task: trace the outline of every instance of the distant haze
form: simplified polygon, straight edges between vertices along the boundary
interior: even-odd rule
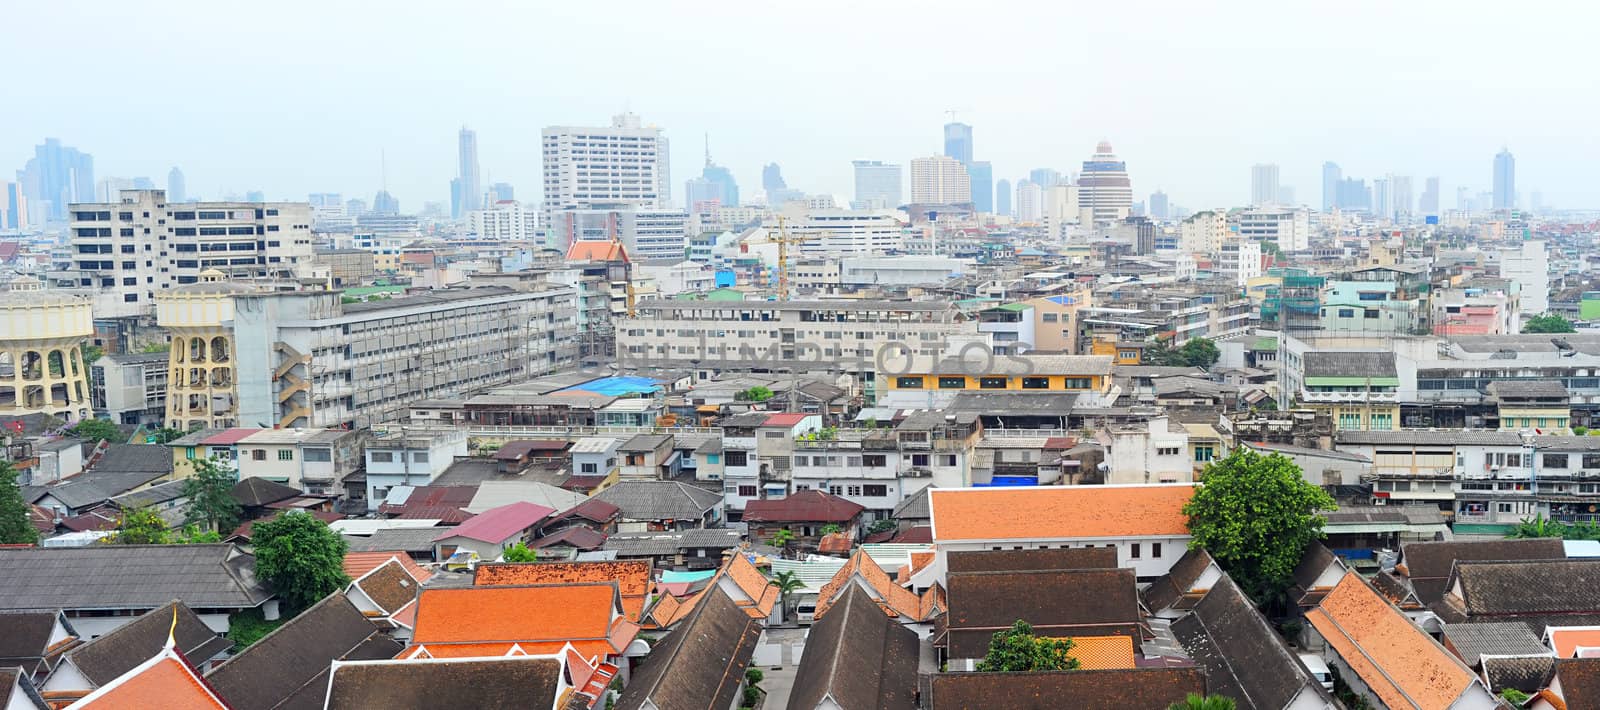
[[[761,165],[777,161],[790,188],[850,197],[852,158],[901,162],[941,151],[946,109],[974,127],[974,158],[993,162],[995,179],[1015,180],[1037,166],[1072,171],[1106,138],[1127,163],[1137,201],[1159,188],[1190,209],[1247,202],[1252,163],[1275,163],[1300,202],[1319,204],[1321,162],[1338,161],[1347,176],[1413,175],[1417,193],[1428,175],[1442,176],[1441,206],[1453,208],[1456,186],[1489,190],[1493,155],[1504,145],[1517,155],[1517,188],[1561,207],[1600,206],[1595,118],[1600,112],[1592,37],[1600,7],[1579,2],[1162,2],[1068,3],[879,2],[782,4],[741,2],[356,2],[288,0],[245,4],[166,0],[151,3],[12,0],[0,14],[8,77],[0,108],[0,179],[9,179],[47,135],[95,155],[97,178],[149,176],[162,186],[174,164],[185,170],[189,193],[212,197],[260,189],[272,200],[326,191],[370,199],[380,186],[380,150],[387,153],[387,185],[409,212],[430,200],[448,205],[458,127],[477,129],[485,182],[511,182],[522,200],[541,198],[540,129],[547,125],[604,125],[625,108],[664,128],[673,145],[673,197],[703,164],[703,134],[710,133],[712,157],[733,170],[746,196],[759,191]]]

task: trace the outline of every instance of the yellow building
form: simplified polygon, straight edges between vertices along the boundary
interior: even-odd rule
[[[157,323],[171,334],[166,421],[168,427],[184,431],[200,428],[223,428],[237,426],[238,402],[234,356],[235,346],[231,327],[225,325],[234,319],[234,296],[256,291],[247,285],[226,282],[222,273],[213,269],[201,273],[201,281],[160,292],[156,297]]]
[[[1112,357],[1114,364],[1120,366],[1139,365],[1144,364],[1144,353],[1153,343],[1128,341],[1119,341],[1112,337],[1096,337],[1090,345],[1090,354],[1095,355]]]
[[[948,404],[958,393],[1007,391],[1028,392],[1075,392],[1103,394],[1110,388],[1112,357],[1096,355],[1066,355],[1033,353],[983,357],[970,352],[966,358],[934,358],[918,357],[902,363],[886,362],[876,375],[881,394],[878,400],[880,406],[915,408],[941,407]]]
[[[188,478],[194,474],[193,460],[219,459],[221,466],[237,471],[237,446],[240,441],[254,434],[265,430],[257,428],[230,428],[226,429],[201,429],[167,443],[172,450],[174,464],[173,469],[173,479]]]
[[[48,414],[71,424],[92,417],[92,402],[87,370],[82,357],[82,346],[94,332],[92,304],[88,298],[67,293],[43,290],[38,280],[24,276],[11,281],[9,290],[0,291],[0,415]]]
[[[1074,292],[1040,297],[1020,302],[1033,307],[1034,337],[1033,350],[1066,353],[1078,353],[1077,327],[1079,310],[1092,305],[1092,293],[1085,288]]]
[[[1492,382],[1485,388],[1490,401],[1496,404],[1500,431],[1521,431],[1549,433],[1568,433],[1571,412],[1570,394],[1558,380],[1535,380],[1512,382]]]

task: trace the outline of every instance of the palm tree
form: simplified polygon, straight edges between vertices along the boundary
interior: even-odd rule
[[[793,593],[804,587],[804,583],[794,571],[783,571],[778,573],[768,582],[780,590],[780,603],[786,617],[790,610],[790,603]]]
[[[771,537],[770,541],[773,546],[781,550],[785,549],[794,540],[794,535],[792,531],[786,528],[776,530]]]
[[[1184,701],[1171,704],[1168,710],[1235,710],[1236,706],[1232,699],[1219,695],[1204,696],[1194,693],[1189,693]]]

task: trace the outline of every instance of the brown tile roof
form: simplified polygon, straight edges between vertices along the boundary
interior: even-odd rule
[[[1063,671],[1012,673],[940,673],[932,676],[930,710],[987,710],[995,708],[1010,710],[1060,710],[1064,700],[1070,698],[1073,710],[1159,710],[1181,701],[1190,693],[1205,694],[1205,679],[1196,668],[1148,668],[1144,669]]]
[[[1561,696],[1566,708],[1573,710],[1592,710],[1600,707],[1600,659],[1564,659],[1557,662],[1555,672],[1561,687]]]
[[[1390,707],[1414,707],[1424,710],[1448,708],[1478,681],[1464,665],[1384,599],[1354,572],[1348,572],[1340,583],[1314,608],[1307,612],[1307,619],[1378,698]]]
[[[633,675],[615,706],[616,710],[639,710],[647,705],[662,709],[695,708],[720,709],[730,707],[740,686],[763,628],[761,621],[753,618],[717,585],[708,588],[690,616],[654,648]]]
[[[589,498],[579,504],[548,519],[540,528],[547,528],[558,522],[576,518],[602,524],[609,523],[620,517],[620,508],[613,504],[597,498]]]
[[[529,546],[536,550],[559,547],[570,547],[578,550],[589,551],[601,549],[608,538],[605,534],[583,526],[574,526],[534,540]]]
[[[1513,688],[1525,693],[1533,694],[1546,687],[1553,674],[1557,660],[1549,656],[1529,656],[1495,657],[1483,657],[1483,676],[1488,687],[1497,691],[1507,688]]]
[[[849,585],[841,595],[826,618],[820,616],[807,635],[806,648],[795,676],[788,707],[809,710],[823,706],[823,698],[831,698],[837,707],[885,710],[912,710],[917,683],[919,643],[916,633],[883,615],[873,597],[858,585]]]
[[[1034,626],[1037,634],[1050,636],[1113,635],[1140,636],[1141,614],[1133,569],[1111,569],[1107,570],[1056,570],[1013,572],[956,573],[948,575],[947,646],[953,658],[983,658],[992,635],[1021,618]]]
[[[1600,614],[1600,559],[1572,559],[1568,560],[1511,560],[1458,562],[1447,586],[1446,603],[1474,619],[1536,615],[1552,615],[1571,616]],[[1458,599],[1454,591],[1459,588],[1461,595]]]
[[[860,586],[851,582],[857,580],[871,590],[871,596],[876,599],[888,615],[897,616],[907,621],[920,621],[922,602],[915,593],[900,586],[892,579],[863,551],[858,550],[834,576],[819,590],[816,603],[815,618],[821,619],[836,602],[844,597],[846,590]]]
[[[258,477],[244,477],[230,489],[231,496],[243,506],[252,507],[259,507],[300,496],[304,493],[295,488]]]
[[[753,500],[746,503],[742,519],[747,522],[760,523],[812,522],[837,523],[849,523],[864,511],[865,507],[841,497],[817,490],[806,490],[778,499]]]
[[[1565,549],[1562,540],[1552,538],[1472,541],[1402,543],[1401,565],[1421,603],[1430,606],[1441,600],[1447,591],[1446,583],[1456,561],[1556,559],[1566,559]]]
[[[1325,588],[1316,586],[1317,581],[1329,566],[1338,562],[1337,556],[1319,541],[1313,541],[1302,555],[1292,575],[1292,581],[1288,592],[1292,601],[1303,606],[1312,606],[1319,602],[1331,586]]]
[[[1187,536],[1187,519],[1181,511],[1195,490],[1192,484],[1125,486],[1057,486],[1018,488],[931,489],[928,496],[936,541],[1039,538],[1050,539],[1111,538],[1146,536]]]
[[[415,600],[421,588],[421,584],[404,565],[397,561],[390,561],[372,570],[352,584],[386,613],[392,615]]]
[[[947,552],[947,572],[1018,571],[1060,569],[1110,569],[1118,566],[1116,549],[1108,547],[1043,549]]]
[[[1205,548],[1188,549],[1173,566],[1169,572],[1156,580],[1141,593],[1141,598],[1147,608],[1153,611],[1171,608],[1188,609],[1202,598],[1206,590],[1195,587],[1203,573],[1216,564]],[[1096,548],[1114,552],[1113,548]]]
[[[519,657],[338,662],[332,666],[325,707],[329,710],[369,710],[373,708],[406,708],[410,710],[461,710],[471,708],[555,708],[562,671],[562,662],[554,658]]]
[[[189,607],[175,601],[151,611],[67,653],[63,660],[73,664],[86,679],[98,686],[104,685],[160,653],[170,635],[176,639],[178,650],[193,663],[203,663],[231,647],[232,642],[217,635]],[[177,610],[177,625],[173,633],[173,612],[175,606]]]
[[[1192,612],[1172,623],[1173,633],[1195,663],[1206,675],[1208,692],[1233,698],[1239,710],[1278,710],[1291,706],[1298,697],[1318,697],[1321,707],[1331,707],[1332,700],[1303,666],[1278,633],[1231,579],[1225,575],[1194,607]]]
[[[373,551],[371,552],[347,552],[343,561],[343,568],[346,576],[353,580],[358,579],[372,570],[392,560],[396,560],[410,572],[412,577],[421,582],[427,582],[434,574],[419,565],[405,551]]]
[[[61,652],[62,648],[51,649],[50,639],[61,613],[57,611],[0,611],[0,668],[23,666],[30,675],[47,665],[47,659]]]
[[[205,679],[234,710],[273,710],[320,706],[326,691],[328,670],[332,661],[391,658],[405,647],[385,635],[340,593],[335,593],[293,618],[208,673]]]
[[[623,560],[617,561],[525,563],[492,563],[479,565],[474,575],[474,585],[481,586],[534,585],[616,582],[625,614],[629,620],[638,621],[653,584],[653,566],[650,560]]]

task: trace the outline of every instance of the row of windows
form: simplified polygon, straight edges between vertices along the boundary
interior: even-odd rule
[[[1088,390],[1093,388],[1095,380],[1091,377],[1036,376],[1015,378],[996,376],[973,377],[961,376],[928,376],[914,375],[896,377],[896,387],[902,389],[924,389],[928,380],[936,380],[937,389],[967,389],[971,387],[970,383],[976,381],[978,389],[1007,389],[1012,379],[1020,379],[1020,389],[1052,389],[1052,379],[1057,380],[1060,384],[1054,389],[1075,390]]]

